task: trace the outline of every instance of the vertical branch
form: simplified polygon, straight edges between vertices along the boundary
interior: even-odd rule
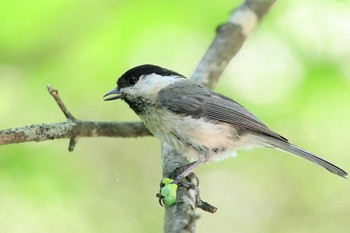
[[[165,217],[164,232],[168,233],[183,232],[195,232],[195,222],[198,217],[194,211],[196,207],[195,203],[197,194],[195,190],[190,190],[187,188],[182,186],[178,186],[176,204],[172,206],[165,206],[165,213],[166,211]],[[162,146],[162,156],[163,176],[165,177],[169,174],[176,168],[188,163],[187,159],[178,152],[168,145],[163,143]]]
[[[217,34],[192,76],[193,80],[208,87],[213,88],[219,79],[224,70],[232,58],[236,55],[246,39],[255,28],[276,0],[246,0],[242,5],[232,11],[227,22],[217,28]],[[180,186],[177,192],[177,200],[175,205],[170,207],[165,207],[165,218],[164,229],[166,233],[173,233],[177,232],[186,233],[191,233],[195,232],[195,223],[198,218],[195,212],[196,202],[198,195],[197,190],[188,189]],[[180,154],[168,145],[162,144],[162,156],[163,176],[167,176],[172,171],[178,167],[188,163],[187,159]]]

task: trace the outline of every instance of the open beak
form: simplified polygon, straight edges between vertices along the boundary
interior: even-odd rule
[[[112,96],[108,98],[104,99],[104,101],[108,101],[113,100],[120,99],[122,98],[122,94],[120,92],[119,94],[119,89],[117,86],[116,88],[104,95],[103,98],[104,98],[111,95],[115,95],[116,96]]]

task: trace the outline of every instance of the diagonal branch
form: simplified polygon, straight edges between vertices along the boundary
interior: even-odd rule
[[[56,102],[64,114],[66,116],[67,120],[71,120],[72,121],[76,120],[76,119],[69,111],[60,97],[57,89],[55,89],[49,84],[47,84],[47,88],[49,92]]]
[[[210,88],[213,88],[219,79],[221,75],[231,60],[238,52],[247,38],[255,28],[276,0],[246,0],[241,6],[233,10],[229,17],[228,21],[217,28],[217,34],[212,43],[193,74],[192,79],[197,82]]]

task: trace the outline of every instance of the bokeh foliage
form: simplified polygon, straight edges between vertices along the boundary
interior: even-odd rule
[[[215,35],[215,27],[226,20],[229,11],[240,3],[220,0],[214,2],[192,1],[175,2],[163,1],[78,1],[64,0],[42,1],[7,1],[0,3],[0,128],[4,129],[28,124],[64,121],[63,115],[46,91],[45,85],[49,83],[59,90],[64,101],[76,117],[88,120],[121,121],[138,120],[137,116],[123,103],[106,103],[102,101],[102,95],[114,87],[116,78],[127,69],[139,64],[154,63],[173,69],[189,77]],[[349,171],[350,91],[350,3],[345,1],[289,1],[277,2],[258,29],[249,39],[223,75],[217,90],[239,101],[267,123],[270,127],[304,148],[321,155]],[[4,146],[0,147],[0,232],[67,232],[162,232],[163,212],[155,197],[161,176],[159,141],[149,137],[136,139],[94,138],[81,139],[73,153],[67,152],[68,140],[60,140]],[[350,227],[350,190],[348,181],[337,177],[309,163],[269,148],[240,152],[237,158],[199,168],[197,173],[201,179],[202,198],[220,208],[215,215],[199,212],[202,218],[198,225],[198,232],[319,232],[348,232]]]

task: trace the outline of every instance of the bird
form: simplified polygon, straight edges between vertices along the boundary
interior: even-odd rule
[[[176,72],[156,65],[146,64],[129,69],[117,81],[117,87],[103,96],[105,101],[116,100],[120,99],[126,102],[129,106],[141,119],[152,134],[163,142],[180,152],[191,162],[176,177],[175,182],[179,181],[191,173],[196,168],[202,164],[217,161],[234,155],[237,150],[259,147],[275,148],[310,161],[345,179],[348,173],[330,162],[291,143],[284,137],[268,128],[265,124],[243,106],[232,99],[195,82]]]

